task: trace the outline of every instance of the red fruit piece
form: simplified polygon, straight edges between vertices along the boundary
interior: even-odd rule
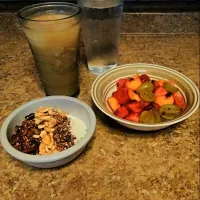
[[[124,119],[134,122],[139,122],[139,114],[137,113],[130,113],[129,115],[124,118]]]
[[[175,105],[179,106],[182,110],[186,110],[185,109],[187,106],[185,102],[184,96],[179,92],[181,91],[178,91],[173,94],[174,100]]]
[[[142,103],[144,107],[146,107],[150,105],[150,102],[143,101],[140,103]]]
[[[119,104],[126,104],[130,102],[130,99],[128,93],[128,89],[126,88],[118,88],[116,92],[113,92],[112,96],[116,98]]]
[[[150,104],[148,104],[147,103],[143,110],[143,111],[147,110],[145,111],[149,111],[153,109],[154,107],[153,106],[153,102],[149,103],[150,102],[146,102]],[[145,104],[144,103],[144,105],[145,105]]]
[[[159,86],[158,82],[154,80],[151,82],[153,83],[155,88],[158,88]]]
[[[141,76],[139,77],[142,82],[143,83],[147,81],[150,81],[150,77],[148,75],[144,74],[141,74],[143,75],[139,75]]]
[[[153,101],[152,105],[155,109],[159,110],[160,106],[160,105],[154,102]]]
[[[142,112],[144,107],[145,107],[143,102],[134,102],[127,104],[128,109],[131,111],[135,113],[139,113]]]
[[[168,93],[167,92],[163,87],[157,87],[154,93],[155,97],[164,96]]]
[[[160,105],[154,102],[150,102],[152,103],[148,103],[150,104],[146,106],[145,105],[144,110],[149,110],[147,111],[154,109],[159,110],[160,106]]]
[[[155,81],[154,79],[153,83],[155,87],[155,88],[162,87],[163,87],[163,85],[165,81],[163,80],[159,80]]]
[[[121,107],[117,109],[114,113],[115,115],[121,118],[122,118],[126,117],[129,113],[129,112],[126,108],[125,106],[121,106]]]
[[[116,84],[117,84],[117,87],[125,87],[126,85],[127,79],[123,78],[121,79],[119,79]]]

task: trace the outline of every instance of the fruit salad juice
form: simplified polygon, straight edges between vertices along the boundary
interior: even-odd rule
[[[37,13],[37,15],[30,16],[23,26],[24,31],[28,39],[29,44],[37,67],[47,95],[74,95],[79,89],[78,79],[79,73],[78,64],[79,66],[79,47],[80,29],[79,18],[74,17],[70,17],[70,15],[58,13]]]

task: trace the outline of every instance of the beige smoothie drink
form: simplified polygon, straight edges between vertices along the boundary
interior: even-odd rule
[[[23,24],[23,29],[28,39],[29,44],[37,67],[46,93],[48,95],[67,95],[71,96],[78,92],[79,88],[78,80],[79,72],[79,49],[80,27],[80,23],[79,25],[80,18],[76,16],[72,17],[68,14],[49,11],[51,12],[41,12],[28,16],[26,21]]]

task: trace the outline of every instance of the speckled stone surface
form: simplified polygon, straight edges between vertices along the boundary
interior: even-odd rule
[[[196,12],[197,13],[154,13],[150,14],[146,13],[133,13],[125,14],[122,19],[122,33],[132,33],[139,34],[144,33],[148,34],[155,33],[163,34],[170,33],[168,34],[174,33],[178,34],[185,33],[199,33],[199,15],[200,13]]]
[[[30,167],[10,157],[0,145],[0,200],[47,200],[51,199],[58,200],[199,200],[199,113],[197,112],[188,119],[181,123],[163,130],[147,133],[126,129],[105,116],[93,105],[90,93],[91,85],[96,77],[89,73],[86,66],[83,51],[82,58],[80,82],[81,91],[78,98],[83,100],[94,109],[97,119],[97,124],[94,136],[82,154],[70,164],[54,169],[38,169]],[[26,40],[14,15],[10,14],[0,14],[0,125],[4,120],[15,108],[32,99],[41,97],[45,95],[40,83],[39,77],[34,65],[33,59]],[[190,29],[191,21],[182,24],[184,30],[175,32],[166,31],[167,34],[154,34],[149,26],[149,35],[122,30],[119,59],[119,64],[142,62],[160,64],[178,70],[193,80],[195,84],[199,85],[199,42],[198,25]],[[183,14],[176,14],[176,24],[183,20]],[[135,21],[129,17],[123,26],[127,27]],[[138,19],[137,23],[145,26],[145,22]],[[199,14],[195,12],[195,18],[199,19]],[[148,32],[146,27],[142,28]]]

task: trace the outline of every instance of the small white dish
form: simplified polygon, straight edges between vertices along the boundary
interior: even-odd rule
[[[6,119],[3,124],[1,128],[0,137],[1,143],[5,150],[13,157],[27,164],[35,167],[44,168],[51,168],[60,166],[67,163],[71,161],[79,155],[84,149],[89,141],[92,137],[94,133],[96,124],[96,118],[94,113],[92,109],[85,103],[75,98],[63,96],[50,96],[31,101],[21,106],[12,112]],[[83,138],[74,145],[66,150],[49,155],[32,155],[21,152],[17,150],[10,144],[9,139],[14,132],[15,126],[21,124],[25,116],[31,113],[36,112],[39,107],[52,107],[56,109],[60,109],[64,112],[68,113],[73,116],[77,117],[79,119],[84,122],[87,128],[87,132]]]

